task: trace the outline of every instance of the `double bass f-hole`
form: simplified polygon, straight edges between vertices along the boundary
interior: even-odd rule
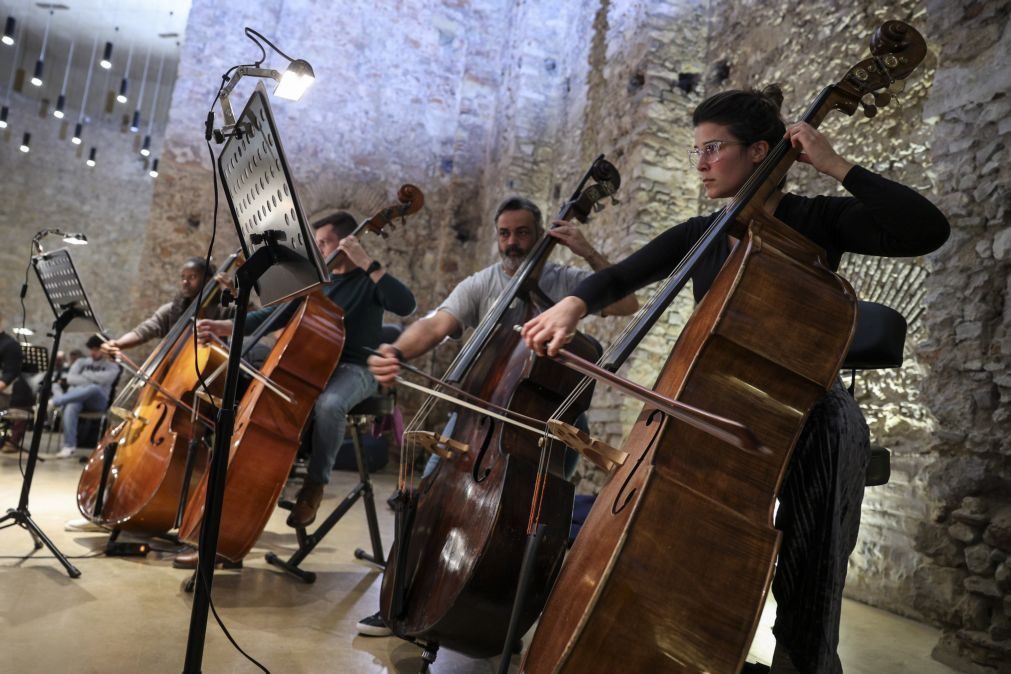
[[[660,415],[660,419],[657,421],[653,435],[641,453],[632,469],[625,478],[621,489],[616,496],[611,508],[612,514],[617,515],[631,502],[636,490],[633,488],[625,497],[623,501],[621,497],[645,458],[651,450],[664,424],[663,423],[666,419],[666,415],[659,410],[653,410],[648,417],[645,424],[647,427],[653,424],[655,416]]]
[[[158,404],[161,408],[161,412],[151,432],[150,437],[153,438],[158,438],[152,443],[157,446],[165,442],[165,438],[160,435],[160,430],[165,420],[169,410],[169,406],[162,402]]]
[[[487,429],[473,467],[472,475],[475,482],[480,483],[487,479],[491,472],[491,468],[485,468],[482,472],[481,467],[496,430],[496,425],[494,420],[483,416],[480,423],[483,425],[487,423]]]

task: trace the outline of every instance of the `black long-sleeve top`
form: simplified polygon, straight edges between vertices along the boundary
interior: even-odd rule
[[[847,174],[842,184],[852,197],[819,196],[810,198],[785,193],[773,215],[824,248],[831,268],[837,271],[843,252],[896,257],[924,255],[938,249],[948,238],[951,229],[945,217],[930,201],[911,189],[855,165]],[[717,217],[717,213],[690,219],[665,231],[627,258],[588,277],[572,293],[587,303],[588,313],[592,313],[630,293],[668,276]],[[705,295],[730,253],[729,243],[725,237],[700,260],[692,275],[694,296],[697,303]]]
[[[18,378],[21,373],[22,367],[22,353],[21,348],[17,341],[10,335],[3,331],[0,331],[0,378],[8,387]]]
[[[414,311],[416,304],[413,293],[404,284],[389,273],[385,273],[375,284],[362,268],[357,268],[348,273],[331,275],[332,281],[323,288],[327,297],[344,310],[345,340],[340,362],[364,365],[368,356],[363,347],[373,348],[381,343],[381,329],[384,310],[388,310],[401,316],[406,316]],[[280,308],[275,307],[260,309],[247,315],[245,326],[245,334],[250,334],[277,310],[283,312],[277,327],[283,327],[300,305],[301,299],[288,303]]]

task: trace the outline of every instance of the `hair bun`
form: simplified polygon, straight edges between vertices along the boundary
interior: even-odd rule
[[[762,87],[761,94],[771,102],[777,110],[781,109],[784,98],[782,90],[778,84],[772,84]]]

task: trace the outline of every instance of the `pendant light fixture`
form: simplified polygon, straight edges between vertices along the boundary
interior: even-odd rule
[[[13,15],[6,18],[5,26],[2,38],[0,38],[0,42],[7,46],[13,46],[15,42],[16,21]]]
[[[119,92],[116,98],[117,101],[124,104],[128,102],[129,72],[132,59],[132,42],[128,51],[128,56],[123,76],[120,85]]]
[[[8,121],[11,91],[13,90],[14,81],[16,73],[18,58],[22,45],[24,41],[22,40],[15,46],[14,55],[11,64],[11,69],[2,107],[0,107],[0,129],[5,129],[8,125]]]
[[[97,52],[98,37],[96,36],[93,43],[93,47],[89,64],[81,106],[78,118],[72,138],[72,143],[79,146],[82,142],[83,124],[91,79],[94,68],[95,60]]]
[[[138,133],[141,122],[141,110],[150,60],[151,51],[149,47],[147,52],[139,93],[137,99],[137,104],[131,120],[129,130],[133,133]]]
[[[107,41],[104,46],[103,55],[100,64],[101,68],[108,70],[113,66],[111,61],[113,49],[113,44],[111,41]]]
[[[58,119],[63,119],[65,115],[66,92],[72,61],[75,44],[71,41],[68,53],[68,59],[63,82],[60,93],[58,97],[56,106],[53,112],[54,117]]]
[[[142,156],[147,157],[150,155],[151,135],[156,114],[164,63],[164,54],[160,59],[154,94],[152,102],[151,111],[148,122],[148,127],[142,145],[140,152]]]
[[[54,10],[50,9],[47,15],[42,44],[39,57],[35,65],[34,74],[30,81],[33,86],[41,87],[43,83],[44,63],[45,53],[46,49],[51,18]]]

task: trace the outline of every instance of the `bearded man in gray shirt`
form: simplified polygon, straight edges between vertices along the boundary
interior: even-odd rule
[[[466,329],[475,327],[488,312],[535,245],[544,235],[541,212],[533,202],[520,197],[510,197],[501,203],[495,213],[495,223],[500,261],[463,279],[435,311],[409,326],[393,344],[383,344],[376,350],[383,354],[370,356],[368,362],[369,370],[380,384],[391,385],[400,371],[400,362],[425,354],[446,338],[458,339]],[[603,269],[612,264],[587,241],[577,226],[561,221],[553,221],[554,227],[546,233],[585,260],[594,272]],[[554,301],[566,296],[593,272],[547,262],[538,281],[539,288]],[[357,625],[358,633],[367,636],[387,636],[391,634],[380,614],[376,613],[361,620]],[[601,315],[630,315],[638,309],[638,302],[634,295],[629,295],[602,309]]]
[[[369,369],[381,384],[391,384],[400,371],[400,361],[413,359],[428,352],[446,338],[459,338],[465,329],[475,327],[492,306],[535,245],[544,234],[541,212],[533,202],[519,197],[510,197],[500,204],[494,216],[500,261],[464,279],[435,311],[409,326],[392,345],[384,344],[377,349],[384,355],[373,355],[368,360]],[[594,272],[610,266],[610,262],[590,244],[576,226],[563,221],[554,221],[556,226],[546,232],[587,262]],[[558,300],[593,272],[548,262],[544,266],[538,285],[550,299]],[[630,315],[639,308],[635,295],[629,295],[602,309],[601,315]]]

